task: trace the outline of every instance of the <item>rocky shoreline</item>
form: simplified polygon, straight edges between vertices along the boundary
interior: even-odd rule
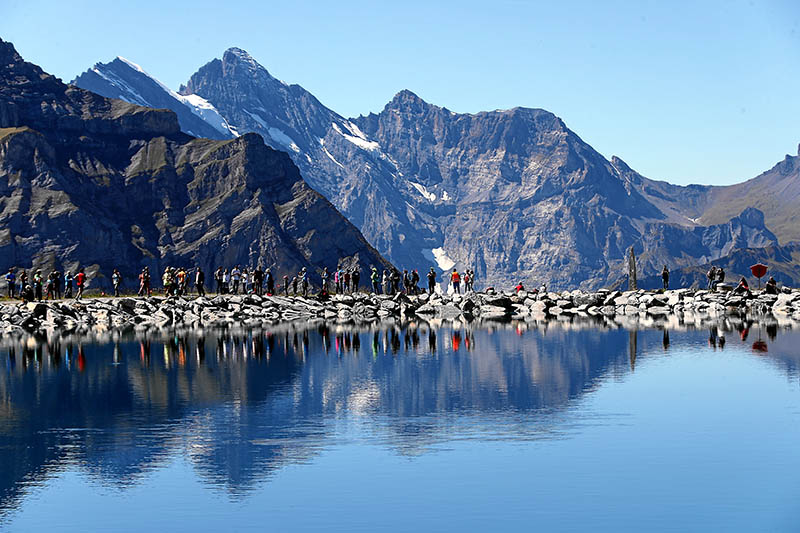
[[[58,333],[65,334],[115,330],[141,331],[179,327],[265,327],[289,322],[318,320],[340,323],[364,324],[394,318],[430,321],[520,320],[525,321],[591,319],[625,325],[659,326],[687,322],[699,323],[728,316],[773,317],[779,322],[800,321],[800,289],[786,290],[775,296],[756,291],[750,298],[723,292],[689,289],[664,291],[574,291],[542,293],[471,293],[463,295],[377,295],[362,293],[307,298],[278,296],[230,295],[207,297],[129,297],[0,304],[0,336]]]

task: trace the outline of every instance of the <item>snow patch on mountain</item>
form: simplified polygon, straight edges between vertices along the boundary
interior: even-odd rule
[[[431,202],[436,202],[436,194],[429,192],[425,186],[421,184],[411,181],[408,182],[426,199]]]
[[[301,151],[298,145],[294,141],[293,139],[280,129],[270,125],[262,118],[258,114],[243,110],[248,115],[259,124],[260,127],[276,142],[298,153]]]
[[[117,56],[118,59],[132,69],[148,77],[170,96],[189,108],[191,112],[199,117],[215,129],[224,134],[238,135],[212,104],[200,96],[195,94],[183,96],[179,94],[168,87],[155,77],[147,72],[139,65],[121,56]],[[130,87],[125,84],[129,91],[136,93]],[[113,83],[107,76],[103,76],[111,83]],[[152,106],[145,102],[141,105]],[[96,68],[93,70],[102,76]],[[114,85],[122,89],[118,84]],[[145,99],[138,97],[143,101]]]
[[[125,100],[135,104],[150,107],[149,102],[139,93],[112,72],[101,69],[96,66],[90,70],[105,80],[110,84],[126,94]]]
[[[422,250],[423,256],[430,261],[435,262],[441,271],[448,271],[455,266],[455,262],[450,258],[442,247]]]
[[[367,140],[363,133],[357,127],[353,130],[348,126],[344,126],[354,135],[357,131],[362,136],[353,135],[343,132],[340,126],[336,123],[332,123],[332,126],[335,131],[341,135],[348,141],[362,149],[372,152],[379,152],[380,148],[377,142]]]
[[[320,138],[319,141],[324,152],[335,164],[344,169],[344,165],[337,161],[333,155],[328,151],[324,144],[324,139]]]
[[[191,111],[217,130],[223,133],[230,133],[238,137],[238,135],[228,123],[226,119],[222,117],[218,110],[209,102],[200,96],[195,94],[189,95],[177,95],[180,101],[189,107]]]
[[[269,135],[277,142],[289,148],[295,152],[299,153],[301,151],[297,144],[285,133],[281,130],[277,128],[273,127],[269,127],[268,130]]]

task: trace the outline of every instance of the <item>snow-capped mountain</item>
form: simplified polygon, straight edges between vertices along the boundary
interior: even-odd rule
[[[138,66],[119,60],[109,64],[125,71],[110,77],[107,66],[96,66],[118,93],[114,96],[131,101],[138,95],[157,101],[151,90],[162,92],[156,107],[189,108],[185,102],[204,102],[217,126],[224,121],[226,128],[213,128],[216,135],[258,132],[270,146],[287,152],[310,185],[329,199],[385,257],[401,268],[473,268],[483,284],[546,283],[554,287],[595,287],[615,281],[624,275],[625,250],[633,245],[646,272],[704,263],[720,258],[736,247],[775,246],[779,239],[768,230],[761,212],[742,212],[748,204],[715,219],[713,227],[697,224],[715,198],[723,197],[713,188],[700,186],[680,187],[643,178],[618,158],[608,161],[567,127],[562,120],[545,110],[520,108],[464,115],[428,103],[410,91],[400,91],[380,113],[348,119],[326,107],[304,88],[278,80],[243,50],[233,47],[198,70],[176,94],[149,76]],[[123,79],[129,87],[124,91],[106,78]],[[83,76],[74,83],[92,90]],[[181,122],[184,131],[198,133]]]
[[[181,95],[170,89],[135,63],[120,56],[108,63],[98,63],[72,81],[72,84],[109,98],[115,98],[146,107],[169,109],[176,112],[182,131],[194,136],[216,139],[232,138],[239,135],[208,101],[197,95]]]

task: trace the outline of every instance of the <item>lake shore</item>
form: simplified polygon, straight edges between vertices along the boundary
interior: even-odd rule
[[[141,331],[181,327],[263,327],[298,321],[318,320],[339,323],[367,324],[388,319],[414,319],[426,321],[456,320],[468,323],[477,320],[503,321],[508,320],[528,321],[581,319],[611,322],[627,327],[644,326],[676,326],[688,321],[699,324],[722,317],[773,317],[776,321],[789,323],[800,321],[800,290],[786,290],[777,296],[754,291],[751,297],[694,289],[679,289],[663,291],[572,291],[541,293],[501,293],[487,292],[462,294],[380,295],[361,293],[304,298],[297,296],[221,295],[209,297],[108,297],[23,303],[10,301],[0,305],[0,336],[83,333],[92,331],[123,330]]]

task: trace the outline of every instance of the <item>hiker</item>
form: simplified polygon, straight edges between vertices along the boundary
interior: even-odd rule
[[[149,271],[149,267],[145,266],[139,275],[139,279],[140,285],[139,290],[137,294],[139,296],[151,296],[150,281],[151,277]]]
[[[231,274],[226,267],[223,271],[223,283],[222,287],[223,294],[227,294],[231,292]]]
[[[275,293],[274,288],[274,278],[269,268],[267,268],[265,274],[267,290],[267,295],[271,296]]]
[[[772,294],[776,295],[779,293],[776,280],[771,276],[767,282],[766,281],[765,289],[765,293],[768,294]]]
[[[84,268],[80,268],[78,272],[75,277],[76,287],[77,285],[77,293],[75,299],[79,300],[82,298],[85,286],[86,280],[86,275],[84,272]]]
[[[213,279],[216,286],[216,290],[217,294],[222,294],[222,288],[223,278],[222,280],[223,272],[222,267],[218,267],[213,274]]]
[[[234,294],[238,294],[240,285],[242,272],[238,265],[232,269],[230,273],[230,279],[232,284],[231,293]]]
[[[54,288],[54,279],[52,271],[48,276],[45,285],[45,300],[51,300],[55,299]]]
[[[456,269],[454,268],[452,273],[451,276],[451,285],[452,283],[454,293],[456,293],[460,294],[460,276]]]
[[[283,278],[283,287],[284,295],[288,297],[289,293],[289,279],[288,275],[284,275]]]
[[[391,293],[392,295],[396,294],[400,292],[400,285],[401,277],[399,272],[396,268],[392,270],[390,280],[392,289]]]
[[[16,277],[13,268],[9,268],[8,273],[4,276],[7,284],[7,294],[8,298],[15,298],[15,291]]]
[[[430,267],[430,269],[427,275],[428,285],[429,294],[433,294],[436,284],[436,273],[434,267]]]
[[[666,290],[669,288],[669,279],[670,273],[668,268],[667,265],[664,265],[661,275],[663,284],[663,289]]]
[[[53,278],[53,285],[54,295],[56,299],[62,299],[62,285],[61,287],[62,280],[62,276],[59,270],[55,270],[52,272]]]
[[[351,274],[352,291],[353,293],[358,292],[359,288],[360,278],[360,271],[358,267],[359,266],[355,266]]]
[[[116,267],[113,271],[111,278],[114,293],[114,297],[119,297],[120,293],[119,294],[119,289],[121,281],[121,275]]]
[[[245,294],[255,294],[255,286],[253,277],[253,273],[249,269],[245,268],[242,273],[242,281],[243,289]]]
[[[69,271],[67,271],[64,276],[65,286],[65,291],[64,298],[73,298],[73,277]]]
[[[36,300],[41,301],[42,299],[42,283],[41,270],[37,269],[33,276],[33,284],[34,296]]]
[[[370,282],[371,281],[373,293],[377,295],[380,293],[379,288],[379,274],[377,269],[374,265],[371,268]]]
[[[518,293],[525,290],[523,285],[520,281],[516,287],[515,285],[515,289],[516,293]]]
[[[716,271],[716,267],[712,265],[708,271],[707,274],[708,284],[707,288],[710,290],[715,289],[715,284],[717,272]]]
[[[746,278],[742,277],[739,282],[737,286],[731,291],[735,294],[741,294],[746,297],[750,297],[751,293]]]
[[[716,281],[714,285],[714,289],[719,284],[724,283],[726,275],[724,269],[721,267],[719,267],[716,272]]]
[[[412,290],[415,295],[419,293],[419,288],[418,284],[420,279],[420,277],[417,269],[414,269],[411,274],[411,280]]]
[[[178,274],[179,274],[178,284],[179,290],[181,295],[189,295],[189,273],[185,267],[181,267]]]
[[[298,290],[298,286],[299,280],[298,276],[293,276],[292,280],[291,281],[293,292],[293,296],[297,296]]]
[[[384,270],[382,276],[382,286],[383,294],[389,294],[389,276],[386,270]]]
[[[322,285],[322,289],[321,289],[323,294],[327,294],[328,292],[328,277],[329,279],[328,267],[324,267],[321,275]]]
[[[253,272],[252,277],[253,289],[255,294],[261,296],[263,292],[263,278],[264,274],[259,265]]]
[[[308,298],[309,283],[305,267],[304,267],[300,273],[301,277],[301,282],[302,294],[304,298]]]
[[[201,267],[197,267],[195,277],[195,286],[199,297],[205,296],[205,291],[204,286],[205,276],[203,271]]]
[[[351,273],[349,270],[345,270],[343,274],[343,284],[344,292],[349,292],[351,288],[350,284],[351,278]]]
[[[469,269],[466,269],[463,275],[462,279],[464,287],[464,292],[467,293],[470,289],[470,282],[471,280],[470,273]]]
[[[34,301],[34,293],[33,289],[30,284],[25,284],[20,292],[20,295],[23,303],[28,303]]]
[[[409,273],[407,269],[404,269],[402,277],[403,291],[407,294],[411,293],[410,292],[410,284],[411,282]]]

